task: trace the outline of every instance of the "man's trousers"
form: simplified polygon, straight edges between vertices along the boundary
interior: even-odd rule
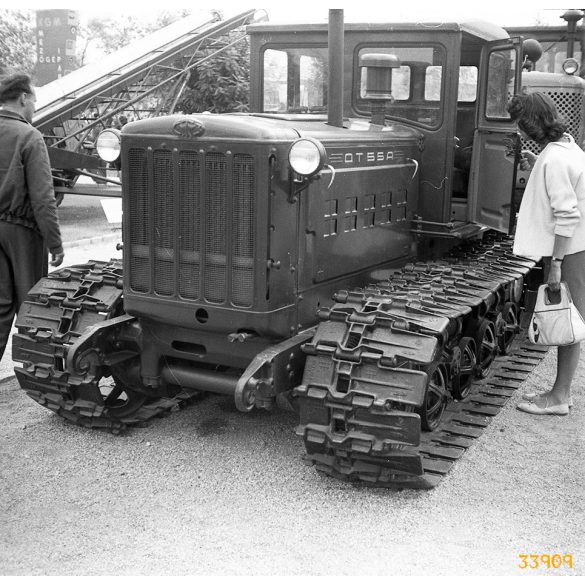
[[[41,235],[26,227],[0,220],[0,360],[2,359],[11,331],[14,317],[26,297],[28,292],[39,279],[47,274],[47,255]]]

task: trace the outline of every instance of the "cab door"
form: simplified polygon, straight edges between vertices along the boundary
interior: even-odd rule
[[[520,39],[508,39],[485,44],[483,49],[480,70],[479,99],[472,155],[469,197],[469,220],[502,232],[511,233],[515,218],[513,200],[519,139],[516,128],[507,111],[507,105],[512,96],[520,91],[522,65],[520,52],[521,44]]]

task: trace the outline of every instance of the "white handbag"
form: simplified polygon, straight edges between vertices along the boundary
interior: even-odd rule
[[[529,325],[528,335],[531,342],[539,345],[556,346],[569,345],[585,340],[585,321],[572,301],[569,289],[565,282],[560,282],[560,292],[551,292],[547,284],[541,285],[538,290],[534,312]]]

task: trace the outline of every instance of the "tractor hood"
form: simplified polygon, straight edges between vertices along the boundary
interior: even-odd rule
[[[346,120],[345,127],[341,128],[328,125],[326,116],[258,114],[201,114],[177,115],[146,119],[130,123],[124,126],[121,135],[174,137],[178,139],[225,140],[268,143],[281,142],[289,142],[303,136],[311,136],[325,142],[350,139],[377,140],[387,137],[389,139],[418,140],[422,135],[417,130],[401,124],[390,124],[382,128],[378,126],[371,126],[367,119],[358,119]]]
[[[264,142],[289,141],[298,138],[298,133],[288,124],[245,114],[192,114],[190,115],[177,115],[146,119],[125,125],[122,131],[122,135],[174,136],[178,139],[225,139],[241,141],[259,141]]]

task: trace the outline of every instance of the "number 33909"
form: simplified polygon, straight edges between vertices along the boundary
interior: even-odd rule
[[[557,554],[550,555],[546,554],[519,554],[520,563],[518,565],[519,568],[524,569],[536,569],[540,567],[545,567],[548,569],[557,569],[563,567],[573,568],[573,559],[571,554],[567,554],[563,555]]]

